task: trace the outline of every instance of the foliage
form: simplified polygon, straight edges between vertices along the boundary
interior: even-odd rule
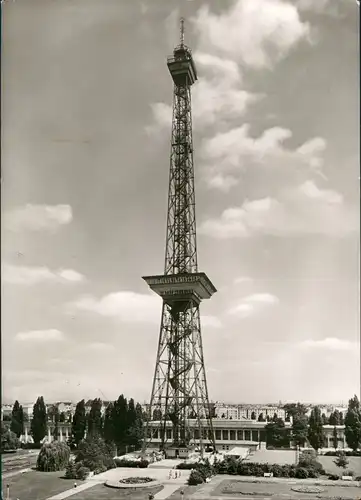
[[[317,406],[312,409],[309,421],[308,435],[308,439],[312,447],[317,451],[323,446],[324,438],[323,424],[322,419],[321,412],[318,406]]]
[[[122,479],[119,481],[120,483],[129,484],[145,484],[153,481],[155,480],[149,477],[127,477],[129,478]]]
[[[113,442],[115,433],[115,429],[113,419],[114,405],[113,403],[109,403],[105,411],[104,420],[103,434],[106,442]]]
[[[116,467],[113,457],[113,449],[97,434],[91,434],[80,442],[76,451],[76,463],[81,462],[83,466],[88,468],[92,471],[95,471],[100,468],[106,468],[106,470]]]
[[[295,476],[296,478],[300,478],[304,479],[309,477],[309,473],[307,469],[302,467],[298,467],[296,471]]]
[[[57,441],[59,437],[59,417],[60,419],[59,412],[57,405],[54,409],[54,427],[52,435],[54,440]]]
[[[82,463],[78,463],[77,465],[76,463],[76,475],[75,479],[82,480],[84,480],[89,476],[90,470],[89,468],[82,465]]]
[[[265,426],[267,446],[273,446],[278,447],[287,446],[289,443],[289,438],[285,424],[283,420],[279,418],[270,422]]]
[[[188,479],[188,485],[198,485],[203,483],[204,481],[204,480],[201,474],[198,470],[192,470]]]
[[[252,410],[251,416],[251,420],[256,420],[256,413],[253,411]]]
[[[305,416],[307,412],[307,408],[302,404],[298,402],[297,404],[293,403],[289,403],[284,405],[283,409],[285,410],[288,420],[291,416],[293,420],[294,418],[298,416]]]
[[[337,425],[341,425],[343,424],[342,420],[343,420],[342,414],[339,410],[335,409],[334,412],[331,413],[329,419],[329,424],[332,425],[336,426]]]
[[[10,429],[19,439],[22,434],[24,434],[24,414],[22,406],[21,406],[17,400],[16,400],[13,407],[11,417],[11,424]]]
[[[314,455],[310,453],[304,452],[300,454],[300,455],[298,463],[298,467],[304,468],[308,470],[309,472],[310,477],[317,477],[317,475],[321,474],[325,474],[325,472],[322,466],[318,460],[317,460],[315,455]],[[310,474],[311,471],[311,474],[316,474],[316,476]]]
[[[330,474],[328,477],[329,480],[339,480],[339,476],[335,474]]]
[[[77,465],[74,461],[75,460],[69,460],[69,461],[66,467],[65,478],[68,479],[76,479]]]
[[[53,472],[63,470],[69,462],[70,454],[70,448],[63,442],[56,441],[51,443],[45,443],[40,450],[37,460],[36,466],[37,470],[45,472]]]
[[[334,426],[333,431],[333,436],[332,438],[333,442],[333,446],[335,449],[335,451],[338,447],[338,435],[336,426]]]
[[[119,458],[115,458],[114,460],[116,467],[120,467],[141,468],[147,468],[149,464],[149,460],[130,460]]]
[[[347,443],[350,448],[355,451],[361,446],[361,414],[360,403],[356,395],[349,400],[348,409],[345,418],[345,435]]]
[[[102,402],[99,398],[95,398],[92,402],[90,411],[88,416],[87,423],[88,427],[87,428],[88,435],[96,435],[103,436],[103,426],[102,411],[101,413],[102,407]]]
[[[78,446],[79,442],[84,438],[86,429],[86,418],[85,403],[84,399],[77,403],[72,421],[71,434],[72,443],[76,446]]]
[[[129,400],[127,415],[127,420],[126,441],[127,445],[133,446],[137,450],[141,445],[143,437],[143,419],[141,406],[138,403],[135,407],[134,399]]]
[[[308,435],[308,423],[307,418],[305,414],[298,413],[293,417],[292,432],[293,440],[297,446],[304,446],[306,440]]]
[[[31,421],[30,432],[32,436],[35,443],[38,444],[43,440],[46,435],[47,431],[47,416],[45,403],[42,396],[37,398],[37,400],[33,407],[33,416]]]
[[[361,451],[343,451],[346,456],[354,456],[361,457]],[[337,456],[339,452],[337,451],[329,451],[325,453],[325,456]]]
[[[324,412],[323,414],[322,412],[321,418],[323,426],[324,425],[328,425],[329,421],[329,420]]]
[[[260,422],[264,422],[265,420],[264,415],[263,417],[263,413],[260,413],[259,418],[258,416],[258,421]]]
[[[346,456],[344,452],[340,451],[339,453],[338,451],[337,457],[334,461],[335,465],[338,467],[343,468],[345,469],[349,463],[349,461]]]
[[[10,430],[8,426],[3,423],[5,422],[1,422],[1,453],[11,450],[16,450],[19,446],[19,441],[15,433]]]

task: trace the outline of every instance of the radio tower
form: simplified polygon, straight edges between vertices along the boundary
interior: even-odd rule
[[[184,19],[180,21],[180,43],[174,50],[173,55],[167,59],[167,65],[174,83],[173,110],[171,145],[165,266],[163,275],[143,277],[152,290],[162,297],[163,301],[159,341],[143,452],[152,441],[160,444],[160,449],[165,451],[168,456],[184,455],[193,446],[198,446],[203,456],[204,444],[215,447],[214,434],[212,424],[212,414],[209,403],[202,344],[199,306],[202,299],[208,299],[217,291],[205,273],[198,272],[196,234],[195,200],[191,109],[191,86],[197,79],[197,73],[190,49],[184,43]]]

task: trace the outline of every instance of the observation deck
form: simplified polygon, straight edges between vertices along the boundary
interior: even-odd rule
[[[198,304],[204,299],[209,299],[217,290],[206,274],[201,272],[202,273],[191,273],[167,275],[163,275],[147,276],[143,278],[151,289],[153,291],[163,298],[164,301],[170,304],[179,301],[195,300]]]
[[[167,57],[167,65],[172,77],[175,84],[180,86],[183,85],[192,85],[197,79],[197,72],[195,64],[192,55],[191,50],[185,45],[182,44],[174,49],[173,56]]]

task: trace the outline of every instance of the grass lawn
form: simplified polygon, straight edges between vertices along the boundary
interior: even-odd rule
[[[212,493],[212,495],[219,496],[224,495],[230,497],[242,497],[242,495],[248,496],[275,497],[281,495],[285,498],[296,498],[305,497],[307,500],[315,498],[322,499],[334,498],[343,499],[360,499],[360,488],[356,487],[328,486],[321,486],[323,492],[314,494],[308,493],[298,493],[291,490],[293,484],[281,483],[248,483],[235,480],[225,480],[216,487]]]
[[[334,461],[337,457],[329,456],[323,456],[318,456],[318,460],[323,466],[327,473],[332,474],[336,474],[341,475],[344,470],[334,465]],[[345,470],[352,470],[355,474],[355,476],[361,476],[361,457],[347,457],[349,463]]]
[[[245,461],[245,463],[249,462],[258,463],[264,463],[284,465],[287,464],[294,464],[296,459],[296,452],[293,450],[265,450],[261,449],[251,453],[251,454]]]
[[[154,495],[160,491],[164,487],[160,486],[157,486],[153,488],[137,489],[136,488],[132,489],[117,489],[108,487],[104,485],[96,485],[84,491],[74,495],[69,498],[72,500],[112,500],[125,499],[134,500],[147,500],[150,493]]]
[[[61,472],[45,472],[31,471],[26,473],[3,479],[2,486],[4,498],[6,498],[6,487],[8,483],[10,486],[10,498],[22,500],[44,500],[56,494],[72,488],[75,481],[63,479],[65,471]],[[77,484],[82,484],[82,482],[77,480]]]

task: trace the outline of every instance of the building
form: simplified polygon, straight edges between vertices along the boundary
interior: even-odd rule
[[[239,420],[243,419],[250,420],[254,417],[254,420],[258,420],[261,414],[266,421],[267,418],[272,419],[275,415],[285,421],[286,415],[285,410],[281,407],[276,406],[254,405],[243,405],[220,403],[215,403],[215,414],[216,418]]]

